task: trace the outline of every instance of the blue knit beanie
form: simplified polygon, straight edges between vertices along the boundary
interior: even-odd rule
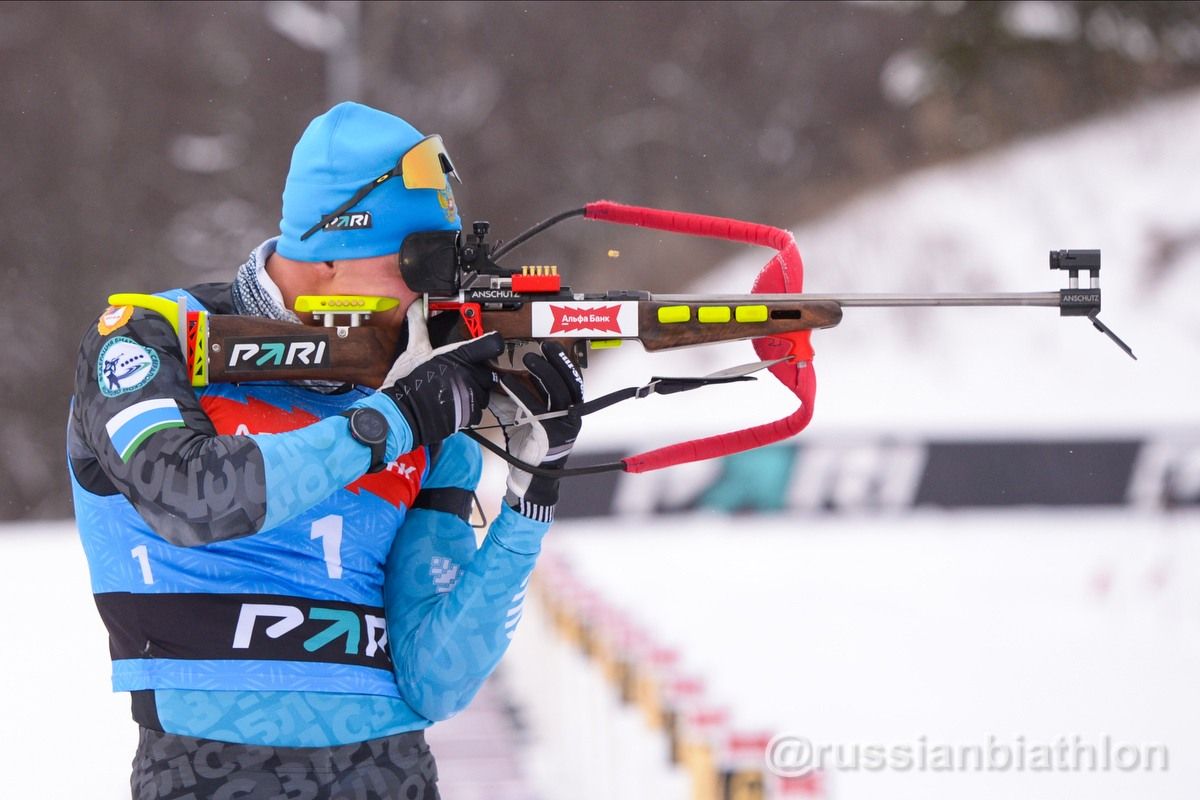
[[[370,257],[399,253],[404,238],[412,232],[462,229],[451,189],[407,189],[401,179],[387,180],[347,213],[369,215],[369,227],[344,227],[320,229],[303,242],[300,237],[327,214],[338,208],[364,186],[393,168],[404,153],[424,138],[421,133],[399,117],[354,102],[343,102],[311,122],[295,147],[283,194],[283,214],[277,250],[282,256],[301,261],[327,261]],[[361,225],[365,217],[355,221]]]

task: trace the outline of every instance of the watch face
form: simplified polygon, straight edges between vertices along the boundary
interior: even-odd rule
[[[364,441],[371,443],[380,442],[386,440],[388,427],[385,417],[379,412],[373,409],[361,409],[353,416],[352,420],[356,434]]]

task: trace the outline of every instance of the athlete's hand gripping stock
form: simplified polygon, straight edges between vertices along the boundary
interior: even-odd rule
[[[381,390],[394,400],[412,429],[414,447],[436,443],[464,428],[478,424],[487,405],[489,395],[496,382],[496,375],[488,362],[503,352],[504,344],[500,333],[492,332],[482,337],[431,349],[422,307],[415,302],[407,312],[408,340],[406,348],[397,359],[385,379]]]

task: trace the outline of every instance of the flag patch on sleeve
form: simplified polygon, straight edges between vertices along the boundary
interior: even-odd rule
[[[106,429],[113,445],[123,462],[127,462],[139,446],[153,433],[166,429],[185,426],[181,412],[176,402],[168,397],[139,402],[123,410],[106,423]]]

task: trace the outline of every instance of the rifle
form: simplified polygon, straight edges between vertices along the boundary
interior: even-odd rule
[[[598,201],[545,220],[506,243],[489,243],[490,224],[477,220],[466,238],[453,231],[413,234],[403,242],[399,265],[409,287],[421,294],[432,337],[440,344],[497,330],[509,345],[504,369],[516,368],[521,347],[549,339],[560,341],[580,366],[586,366],[588,351],[636,339],[650,352],[729,341],[751,339],[761,361],[691,378],[656,377],[643,386],[620,390],[559,413],[585,415],[626,399],[690,390],[707,385],[754,379],[751,374],[767,368],[800,399],[800,407],[786,418],[739,431],[676,444],[607,464],[550,471],[519,462],[475,431],[467,431],[482,445],[531,472],[559,476],[613,470],[641,472],[759,447],[797,434],[811,420],[815,395],[811,332],[840,324],[844,308],[892,306],[1012,306],[1057,307],[1061,316],[1083,316],[1135,360],[1131,349],[1098,319],[1101,303],[1099,250],[1051,250],[1050,269],[1069,272],[1069,287],[1057,291],[1008,293],[817,295],[802,292],[803,266],[793,237],[788,231],[748,222]],[[109,298],[110,304],[150,307],[173,322],[195,387],[218,382],[336,380],[379,387],[395,358],[393,339],[381,329],[362,324],[373,314],[396,307],[394,298],[350,297],[298,297],[296,312],[312,314],[321,327],[300,327],[288,322],[188,310],[186,300],[120,293]],[[773,247],[777,252],[760,273],[750,294],[691,295],[612,290],[601,293],[577,293],[563,284],[556,265],[501,266],[501,257],[556,223],[577,217]],[[1089,286],[1080,287],[1079,273],[1088,272]]]

